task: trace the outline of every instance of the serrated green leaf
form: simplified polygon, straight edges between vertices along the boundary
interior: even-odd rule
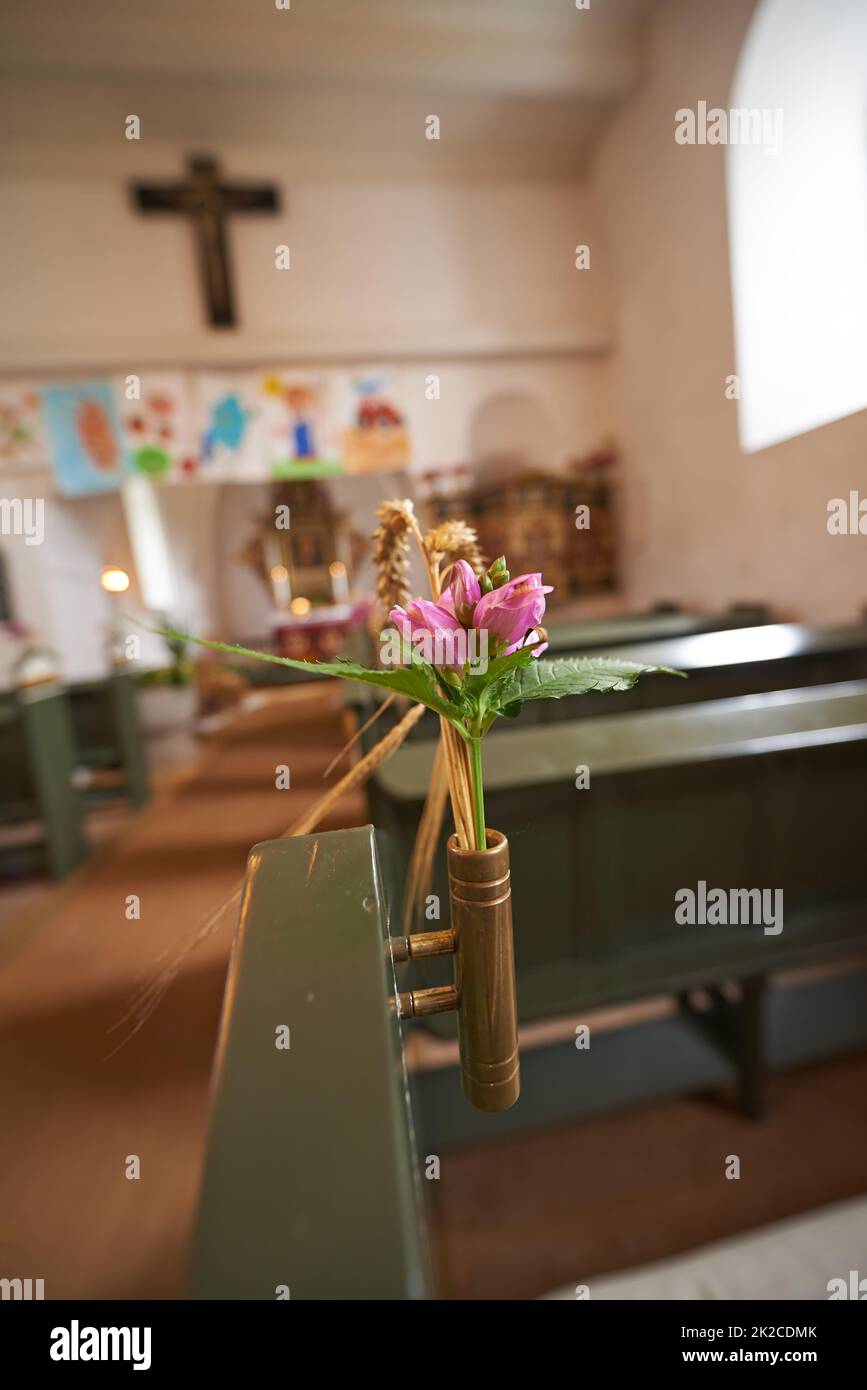
[[[538,699],[555,699],[592,692],[613,692],[630,690],[642,675],[656,673],[683,676],[683,673],[666,668],[649,666],[610,658],[585,657],[549,660],[539,659],[513,672],[503,692],[509,703]]]
[[[355,680],[374,685],[405,695],[454,721],[462,718],[463,708],[444,698],[438,689],[436,673],[424,663],[416,662],[410,665],[395,667],[387,671],[370,669],[350,660],[341,658],[334,662],[309,662],[258,651],[241,646],[194,637],[166,629],[157,629],[158,634],[168,638],[180,638],[209,649],[287,666],[297,670]]]

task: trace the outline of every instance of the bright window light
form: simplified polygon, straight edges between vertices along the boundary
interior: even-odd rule
[[[782,138],[777,147],[755,143],[730,143],[727,148],[728,205],[741,445],[752,452],[867,408],[867,2],[857,0],[760,0],[743,47],[730,99],[731,109],[782,111]]]
[[[141,592],[147,607],[156,612],[172,613],[177,611],[179,595],[170,549],[157,498],[151,481],[144,476],[134,475],[125,480],[122,487],[122,501]]]

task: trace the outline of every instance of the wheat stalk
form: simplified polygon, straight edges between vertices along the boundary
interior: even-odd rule
[[[459,558],[466,560],[478,576],[483,572],[485,565],[480,549],[476,530],[461,520],[448,520],[429,531],[424,539],[426,549],[432,561],[438,568],[441,580]]]
[[[404,899],[403,933],[408,936],[421,919],[421,911],[432,877],[433,864],[442,826],[449,793],[449,786],[443,742],[438,740],[429,787],[411,856]]]
[[[403,717],[356,765],[284,833],[289,836],[299,836],[310,832],[341,797],[367,780],[373,773],[403,742],[411,730],[425,712],[426,706],[414,703]]]
[[[377,511],[378,524],[373,534],[374,547],[373,559],[376,575],[376,587],[378,599],[386,614],[397,605],[404,606],[408,599],[409,541],[410,532],[417,529],[414,516],[412,502],[408,499],[392,499],[382,503]]]

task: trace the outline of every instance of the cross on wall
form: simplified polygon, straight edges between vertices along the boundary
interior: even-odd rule
[[[228,184],[220,180],[217,161],[212,156],[193,156],[188,159],[188,176],[185,181],[166,184],[133,184],[133,191],[138,209],[146,213],[177,213],[190,216],[196,234],[201,277],[210,323],[217,327],[232,327],[236,322],[231,271],[227,239],[227,216],[232,213],[275,212],[280,210],[279,192],[274,185]]]

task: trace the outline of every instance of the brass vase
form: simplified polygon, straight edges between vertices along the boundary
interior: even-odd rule
[[[520,1092],[516,992],[508,841],[502,833],[488,829],[486,850],[460,850],[455,834],[450,837],[447,847],[451,918],[455,941],[455,974],[459,1003],[459,1036],[463,1090],[469,1102],[488,1112],[500,1112],[513,1106]]]

